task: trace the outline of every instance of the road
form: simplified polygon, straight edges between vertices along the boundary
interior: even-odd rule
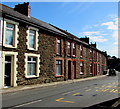
[[[116,98],[118,98],[120,92],[119,88],[119,83],[118,76],[106,76],[106,77],[83,81],[71,83],[72,84],[59,85],[51,86],[40,88],[22,91],[15,92],[13,93],[3,94],[3,107],[7,107],[7,109],[13,109],[18,107],[22,108],[23,107],[81,107],[81,108],[90,106],[96,104],[106,101]]]

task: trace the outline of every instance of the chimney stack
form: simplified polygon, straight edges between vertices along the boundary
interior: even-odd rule
[[[89,44],[89,37],[85,36],[86,37],[80,38],[80,40],[85,42]]]
[[[30,16],[31,6],[30,8],[30,3],[29,2],[25,3],[25,2],[22,4],[15,5],[15,6],[14,10],[19,12],[19,13],[23,14],[27,16]]]
[[[97,44],[96,46],[96,41],[93,45],[91,42],[91,46],[95,47],[96,49]]]

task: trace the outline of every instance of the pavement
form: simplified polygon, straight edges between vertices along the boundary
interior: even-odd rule
[[[77,82],[84,81],[95,80],[96,79],[105,77],[107,75],[100,75],[98,76],[90,77],[78,79],[63,81],[49,83],[39,84],[32,85],[20,86],[15,87],[7,88],[0,89],[0,94],[12,93],[15,92],[28,90],[37,88],[41,88],[49,86],[60,85],[65,84],[69,84]]]

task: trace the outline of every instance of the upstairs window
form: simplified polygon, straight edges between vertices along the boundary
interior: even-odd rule
[[[3,42],[3,46],[11,48],[17,48],[17,47],[18,39],[17,41],[18,37],[18,31],[19,31],[18,27],[18,23],[16,22],[5,19],[4,24],[4,35]]]
[[[73,43],[73,56],[76,56],[76,45],[77,44]]]
[[[61,40],[59,39],[57,39],[57,54],[60,55],[61,55]]]
[[[90,48],[90,59],[92,59],[93,55],[92,57],[93,53],[92,55],[92,50]]]
[[[8,45],[14,46],[14,36],[15,32],[14,34],[15,25],[7,23],[6,24],[6,35],[5,44]]]
[[[62,60],[56,60],[56,76],[62,75]]]
[[[35,39],[36,35],[36,34],[35,30],[30,30],[29,33],[29,48],[35,49],[35,45],[36,47],[35,43],[36,39],[35,41],[36,37]]]
[[[27,31],[28,36],[27,37],[27,47],[29,50],[33,50],[37,51],[38,49],[38,29],[33,27],[29,27]]]
[[[68,56],[71,56],[71,44],[72,43],[68,42]]]
[[[80,57],[83,57],[83,47],[84,46],[80,45]]]

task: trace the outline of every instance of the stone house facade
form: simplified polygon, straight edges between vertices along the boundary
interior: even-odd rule
[[[54,82],[58,81],[62,81],[70,79],[76,79],[94,76],[99,75],[101,75],[106,68],[106,53],[101,51],[96,48],[96,44],[89,44],[89,38],[79,38],[59,28],[39,20],[34,18],[30,16],[30,7],[29,3],[25,3],[23,4],[19,4],[14,7],[16,8],[11,8],[4,5],[0,4],[2,7],[1,14],[2,12],[2,17],[1,21],[3,22],[2,25],[2,61],[2,87],[13,87],[22,85],[26,85],[46,83]],[[20,9],[22,8],[23,10]]]

